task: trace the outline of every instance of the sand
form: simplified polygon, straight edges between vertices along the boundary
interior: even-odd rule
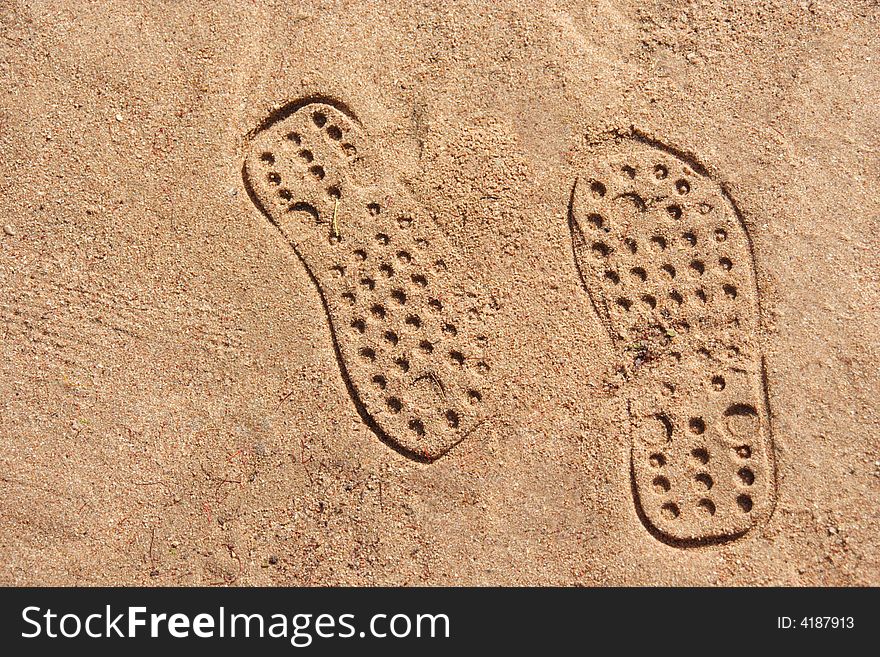
[[[0,8],[0,346],[0,583],[7,585],[880,585],[880,405],[878,291],[880,6],[870,1],[724,2],[255,2],[214,3],[4,2]],[[588,215],[589,184],[603,182],[610,258],[634,236],[645,254],[661,211],[680,189],[667,186],[624,209],[608,190],[629,190],[622,163],[638,161],[632,184],[647,185],[660,156],[688,186],[688,199],[716,198],[714,224],[683,202],[683,218],[701,242],[723,223],[732,253],[700,252],[706,273],[690,271],[684,245],[676,245],[678,277],[715,276],[705,310],[687,297],[687,325],[673,324],[656,289],[633,297],[635,315],[620,312],[591,250]],[[406,214],[412,261],[392,264],[428,278],[417,335],[383,296],[387,319],[363,306],[365,322],[389,321],[413,359],[409,372],[395,372],[389,344],[358,338],[325,265],[339,265],[325,241],[339,233],[347,253],[399,255],[377,247],[370,216],[394,229]],[[328,189],[296,179],[297,149],[277,152],[299,212],[260,206],[245,163],[259,161],[260,129],[304,106],[303,130],[319,105],[330,120],[307,134]],[[612,267],[654,285],[665,255]],[[730,348],[732,334],[743,362],[699,361],[700,348]],[[645,427],[663,415],[671,437],[645,443]],[[750,430],[750,466],[728,435]],[[341,280],[354,286],[384,269],[351,270]],[[456,335],[436,333],[430,352],[417,346],[445,323],[456,324]],[[735,284],[711,259],[731,256]],[[382,374],[401,408],[372,386]],[[736,284],[736,306],[724,307],[723,286]],[[341,146],[356,135],[356,165]],[[671,470],[653,480],[657,453]],[[369,294],[394,292],[376,277]],[[443,322],[426,313],[442,300]]]

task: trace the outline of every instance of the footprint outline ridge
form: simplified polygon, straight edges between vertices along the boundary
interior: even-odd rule
[[[470,306],[461,281],[464,273],[455,254],[430,217],[378,156],[361,122],[345,103],[326,96],[308,96],[293,101],[273,112],[247,135],[242,176],[249,198],[269,222],[277,228],[303,264],[322,301],[339,369],[348,393],[363,421],[385,444],[412,460],[429,463],[444,455],[485,421],[486,376],[490,368],[488,346],[477,312]]]
[[[689,547],[723,543],[740,538],[770,519],[776,503],[776,465],[761,334],[761,308],[752,242],[741,213],[725,188],[693,157],[634,130],[614,133],[588,146],[569,197],[568,220],[576,269],[594,310],[611,338],[619,363],[630,422],[630,487],[636,513],[647,530],[657,539],[674,546]]]

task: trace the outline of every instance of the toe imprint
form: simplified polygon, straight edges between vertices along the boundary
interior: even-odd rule
[[[473,337],[474,328],[464,309],[464,296],[448,245],[418,205],[381,167],[355,117],[342,108],[328,102],[297,103],[251,136],[243,174],[251,198],[271,222],[280,229],[307,268],[323,299],[343,376],[361,416],[381,438],[409,456],[430,461],[442,455],[474,429],[483,416],[484,376],[489,367],[482,341]]]
[[[636,507],[646,527],[660,539],[683,546],[735,538],[746,533],[773,510],[775,480],[768,409],[764,387],[763,360],[757,342],[759,310],[751,243],[734,205],[724,191],[699,167],[658,144],[634,138],[621,138],[595,148],[572,192],[569,216],[575,260],[583,282],[596,311],[624,359],[627,376],[632,379],[629,405],[632,422],[631,474]]]

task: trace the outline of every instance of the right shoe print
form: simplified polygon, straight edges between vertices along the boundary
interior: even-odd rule
[[[752,246],[740,214],[729,195],[695,160],[636,132],[614,136],[588,149],[571,192],[568,217],[575,261],[584,286],[620,357],[630,418],[631,458],[631,488],[638,516],[657,539],[681,547],[718,543],[740,538],[771,515],[775,502],[775,469],[763,357],[758,340],[760,310]]]

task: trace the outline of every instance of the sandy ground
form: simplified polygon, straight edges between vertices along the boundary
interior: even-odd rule
[[[0,342],[0,580],[3,584],[246,585],[409,584],[880,585],[880,378],[878,372],[880,5],[866,1],[689,2],[685,1],[488,2],[21,2],[0,2]],[[745,337],[766,362],[769,423],[761,520],[730,541],[669,541],[637,510],[629,406],[639,398],[619,385],[621,354],[592,304],[573,257],[568,202],[597,141],[631,127],[704,164],[706,185],[724,185],[751,237],[759,314]],[[311,97],[327,99],[356,113],[376,184],[398,189],[443,234],[449,258],[461,263],[455,279],[489,346],[483,422],[430,463],[384,442],[352,401],[318,289],[292,247],[253,202],[241,174],[255,129],[288,102]]]

